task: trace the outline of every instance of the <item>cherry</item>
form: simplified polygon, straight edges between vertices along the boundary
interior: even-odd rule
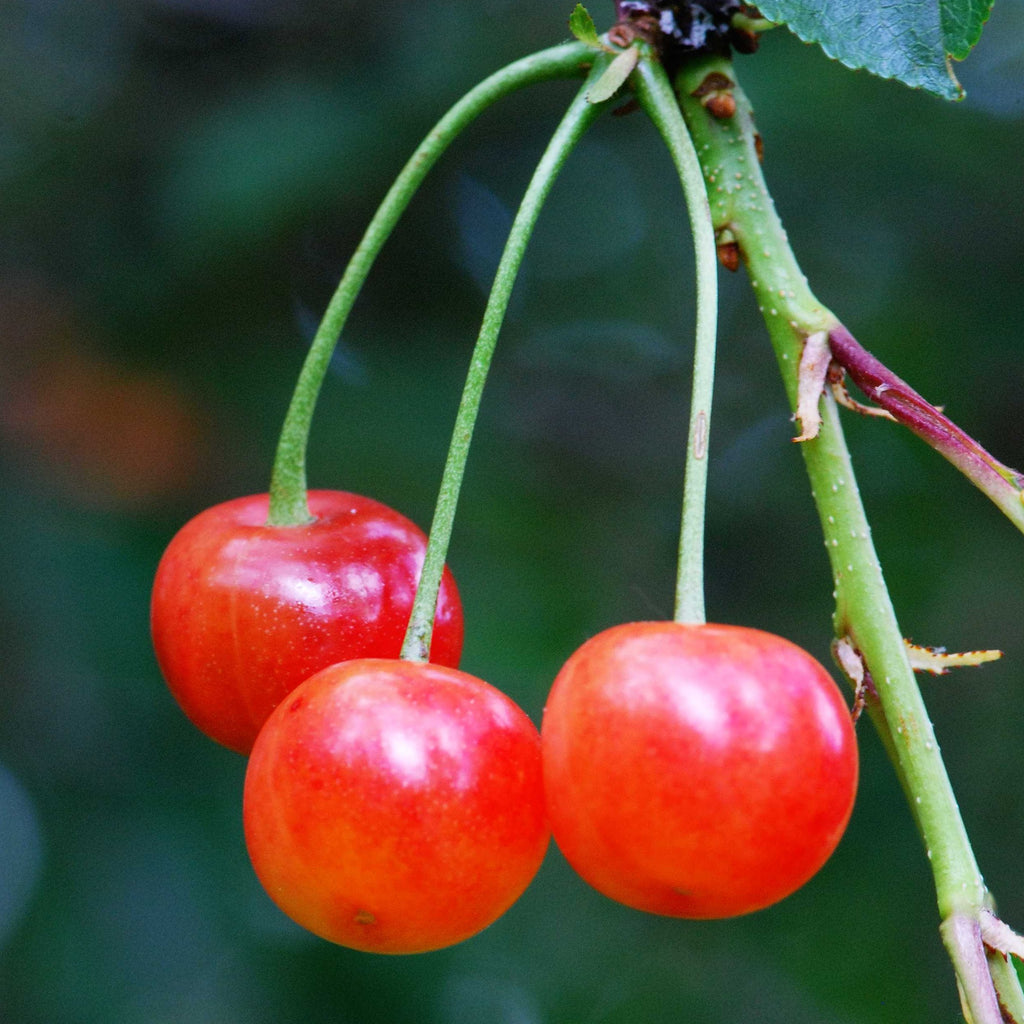
[[[494,921],[522,894],[540,866],[550,837],[545,818],[539,733],[517,704],[489,684],[456,669],[426,663],[365,659],[331,666],[297,687],[270,716],[253,747],[244,784],[244,824],[247,846],[257,876],[278,906],[298,923],[323,938],[355,949],[384,953],[414,953],[440,948],[466,939]]]
[[[311,491],[307,497],[314,522],[299,526],[267,526],[268,495],[242,497],[207,509],[189,522],[175,535],[159,563],[152,594],[151,625],[156,656],[169,688],[189,718],[207,735],[237,752],[248,753],[262,724],[277,704],[300,682],[334,662],[363,657],[399,656],[425,551],[425,536],[411,521],[377,501],[345,492]],[[442,664],[457,666],[463,638],[462,610],[454,580],[446,569],[440,592],[430,657]]]
[[[647,912],[689,918],[720,918],[752,912],[784,898],[809,880],[826,861],[841,838],[854,803],[858,771],[857,747],[849,713],[835,683],[820,663],[794,644],[766,632],[738,626],[650,622],[619,625],[594,636],[571,656],[556,678],[544,713],[542,731],[545,785],[552,835],[568,861],[585,880],[608,897]]]

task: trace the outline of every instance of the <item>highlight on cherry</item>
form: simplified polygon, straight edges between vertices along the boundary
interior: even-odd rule
[[[268,494],[233,499],[201,512],[176,533],[158,565],[151,598],[151,625],[155,652],[169,689],[192,722],[212,739],[240,753],[248,753],[263,723],[281,700],[309,676],[332,664],[354,658],[398,658],[402,646],[425,553],[426,537],[419,528],[399,513],[371,499],[342,491],[309,492],[310,523],[285,526],[268,525]],[[431,657],[443,665],[458,666],[463,638],[462,607],[453,577],[446,571],[440,588]]]
[[[360,659],[331,666],[302,683],[270,716],[255,744],[247,767],[244,796],[245,838],[254,869],[270,896],[292,919],[319,936],[354,949],[380,953],[417,953],[445,947],[474,935],[504,913],[524,891],[540,867],[549,839],[541,773],[540,739],[536,727],[515,703],[489,684],[457,669],[412,661]]]
[[[552,832],[561,852],[585,880],[607,896],[640,910],[682,918],[722,918],[760,910],[793,893],[819,870],[837,846],[853,809],[858,775],[857,746],[848,706],[828,672],[809,653],[780,637],[748,627],[642,621],[613,627],[590,639],[570,657],[555,680],[544,713],[542,729],[545,786]]]

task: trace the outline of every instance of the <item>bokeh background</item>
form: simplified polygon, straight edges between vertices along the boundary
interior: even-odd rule
[[[418,958],[377,958],[332,947],[289,924],[262,893],[248,865],[239,819],[244,762],[192,730],[163,686],[148,643],[148,589],[160,552],[181,523],[210,503],[265,489],[277,430],[310,335],[347,258],[405,155],[458,95],[502,63],[565,38],[570,5],[538,0],[373,4],[343,0],[5,0],[0,6],[0,1016],[1,1024],[660,1024],[664,1022],[955,1022],[958,996],[939,940],[931,877],[901,795],[869,725],[861,726],[864,782],[842,847],[812,884],[775,909],[730,922],[680,923],[639,915],[588,891],[553,848],[534,886],[500,922],[463,946]],[[617,621],[670,616],[693,319],[692,264],[682,202],[670,163],[642,114],[602,120],[570,161],[540,222],[495,360],[451,552],[468,615],[464,667],[506,689],[539,721],[546,690],[563,659],[589,635]],[[1024,3],[998,0],[981,45],[959,70],[969,97],[957,106],[841,68],[780,30],[738,65],[766,141],[766,174],[812,287],[873,350],[1010,464],[1024,467]],[[342,341],[315,421],[310,481],[376,496],[427,526],[461,381],[504,233],[533,165],[576,85],[536,86],[483,117],[435,169],[376,266]],[[880,554],[906,634],[925,644],[1005,649],[1001,664],[922,682],[980,862],[1008,920],[1024,925],[1022,750],[1024,746],[1024,544],[1010,524],[933,452],[891,425],[849,417],[849,436]],[[708,529],[709,615],[782,633],[828,660],[830,576],[772,355],[744,277],[725,275]],[[610,24],[611,2],[592,2],[600,28]]]

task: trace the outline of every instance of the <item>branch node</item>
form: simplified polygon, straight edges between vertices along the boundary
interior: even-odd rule
[[[979,916],[982,940],[987,948],[1006,956],[1015,956],[1020,960],[1024,961],[1024,937],[1014,931],[993,913],[987,909],[983,909]]]
[[[868,703],[878,701],[878,694],[861,652],[857,649],[849,637],[844,636],[832,642],[832,653],[838,665],[854,687],[854,701],[851,711],[851,720],[855,725]]]
[[[799,442],[814,439],[820,430],[821,421],[819,402],[827,379],[832,358],[827,331],[819,331],[809,335],[805,340],[801,354],[798,372],[798,401],[795,415],[801,426],[801,434],[792,440]]]

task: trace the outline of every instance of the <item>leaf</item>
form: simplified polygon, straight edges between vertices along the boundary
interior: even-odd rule
[[[589,47],[601,49],[602,45],[593,20],[589,12],[582,4],[578,3],[569,18],[569,29],[575,38]]]
[[[592,104],[600,103],[612,97],[624,83],[635,68],[639,59],[639,50],[634,46],[618,53],[595,84],[590,89],[587,95],[588,102]]]
[[[941,22],[946,51],[957,60],[964,60],[978,40],[985,22],[989,16],[994,0],[941,0]]]
[[[819,44],[829,56],[852,68],[862,68],[882,77],[893,78],[915,88],[921,88],[945,98],[958,99],[963,94],[947,58],[964,59],[978,39],[994,0],[899,0],[895,3],[882,0],[765,0],[757,5],[762,14],[772,21],[784,23],[805,42]]]

